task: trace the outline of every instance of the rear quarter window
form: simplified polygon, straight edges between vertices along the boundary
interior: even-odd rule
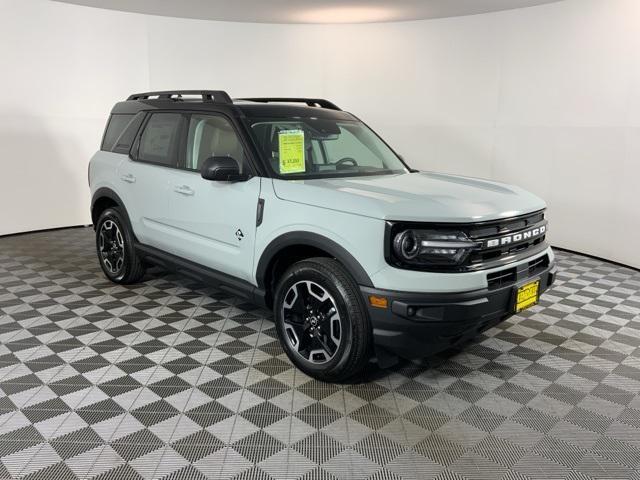
[[[106,151],[111,151],[113,148],[116,142],[134,116],[133,114],[112,114],[107,125],[103,139],[101,150]]]
[[[144,112],[139,112],[130,121],[121,135],[117,139],[112,149],[112,152],[117,153],[128,154],[145,117],[146,113]]]

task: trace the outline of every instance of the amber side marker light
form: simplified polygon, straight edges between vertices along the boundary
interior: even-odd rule
[[[386,309],[388,306],[388,301],[386,297],[382,297],[373,295],[370,295],[369,298],[370,305],[377,308],[381,308]]]

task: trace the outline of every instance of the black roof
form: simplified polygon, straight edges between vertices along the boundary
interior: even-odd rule
[[[354,119],[352,115],[343,111],[330,101],[316,98],[270,97],[262,97],[239,99],[232,100],[226,92],[219,90],[177,90],[173,91],[161,91],[132,94],[124,101],[117,103],[112,110],[112,114],[134,114],[140,111],[163,109],[163,110],[218,111],[255,117],[314,117],[332,119]]]
[[[235,107],[247,116],[252,117],[312,117],[341,120],[342,119],[353,119],[353,115],[341,110],[335,110],[318,107],[314,107],[286,104],[269,104],[234,102]]]

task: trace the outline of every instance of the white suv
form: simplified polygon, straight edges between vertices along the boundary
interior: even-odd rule
[[[385,367],[399,356],[410,358],[424,357],[474,337],[477,333],[534,304],[555,278],[554,256],[546,241],[545,202],[520,188],[484,180],[413,170],[379,137],[360,120],[324,99],[260,98],[233,100],[223,91],[174,91],[137,94],[114,106],[100,148],[90,162],[91,209],[100,264],[107,277],[117,283],[139,282],[148,263],[184,272],[272,309],[280,340],[291,361],[309,375],[328,381],[341,381],[359,372],[372,358]]]

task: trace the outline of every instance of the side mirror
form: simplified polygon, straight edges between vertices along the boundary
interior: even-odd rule
[[[231,182],[238,181],[245,181],[250,177],[246,174],[240,173],[240,169],[238,163],[232,157],[224,156],[214,156],[206,159],[203,163],[201,169],[201,176],[205,179],[215,181],[227,181]]]

